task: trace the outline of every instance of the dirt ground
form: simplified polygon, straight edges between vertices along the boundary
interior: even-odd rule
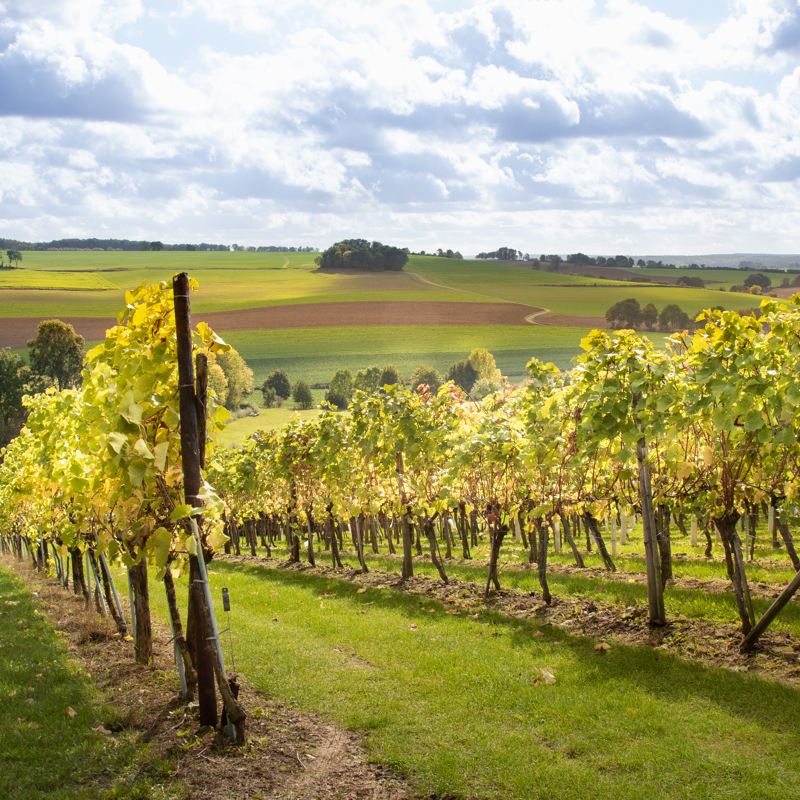
[[[407,301],[383,301],[367,303],[354,302],[303,304],[193,314],[193,324],[203,320],[222,335],[228,331],[328,327],[407,325],[438,326],[471,325],[527,325],[525,317],[538,309],[511,303],[479,303]],[[36,334],[40,318],[1,318],[0,323],[0,347],[23,348]],[[106,330],[117,323],[113,318],[61,317],[63,321],[69,324],[88,341],[104,340]]]
[[[319,718],[285,706],[258,692],[240,678],[242,700],[248,712],[246,746],[239,748],[231,747],[226,735],[198,727],[196,706],[182,700],[173,658],[170,633],[162,626],[154,626],[154,662],[151,668],[138,665],[133,660],[133,644],[122,640],[111,623],[84,609],[83,599],[62,591],[54,580],[42,579],[26,566],[4,557],[3,564],[15,569],[33,590],[41,612],[48,615],[59,636],[65,639],[70,657],[81,661],[108,704],[116,708],[118,722],[105,724],[110,736],[133,735],[148,745],[148,762],[158,757],[176,762],[171,780],[183,788],[182,797],[193,800],[242,800],[257,797],[265,800],[407,800],[418,797],[398,777],[369,762],[356,734],[339,729]]]

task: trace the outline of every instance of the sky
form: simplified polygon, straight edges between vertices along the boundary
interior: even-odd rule
[[[418,249],[452,248],[466,255],[507,246],[534,253],[800,253],[800,0],[462,0],[159,0],[0,0],[0,237],[37,241],[73,236],[257,245],[327,246],[343,238],[360,237]]]

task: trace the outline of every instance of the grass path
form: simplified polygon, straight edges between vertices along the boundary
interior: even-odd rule
[[[256,687],[283,702],[318,711],[339,724],[365,732],[371,757],[415,778],[425,792],[484,798],[615,798],[787,798],[800,792],[800,706],[797,690],[749,675],[703,667],[642,646],[615,646],[605,654],[594,650],[594,640],[570,636],[564,631],[483,611],[474,619],[448,615],[440,601],[395,592],[388,584],[363,589],[348,580],[305,572],[215,561],[211,566],[211,591],[217,599],[224,584],[230,588],[233,606],[228,623],[233,633],[237,668]],[[163,615],[162,593],[154,586],[151,596]]]

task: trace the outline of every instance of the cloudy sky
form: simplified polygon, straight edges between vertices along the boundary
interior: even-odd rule
[[[0,236],[34,241],[80,235],[168,241],[325,246],[348,235],[419,248],[452,247],[468,254],[505,245],[533,252],[643,253],[800,252],[800,1],[794,0],[525,0],[480,2],[441,0],[0,0]]]

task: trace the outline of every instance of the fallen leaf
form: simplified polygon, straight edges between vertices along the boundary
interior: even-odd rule
[[[128,635],[127,635],[123,637],[125,642],[133,642],[134,640],[132,636]]]
[[[418,627],[416,624],[411,624],[410,626],[410,630],[415,631],[419,628]]]
[[[541,670],[542,677],[547,685],[551,685],[555,683],[556,679],[554,675],[549,671],[545,669]]]
[[[471,619],[479,619],[479,613],[477,613],[473,615],[468,615],[468,618]]]
[[[541,679],[537,678],[533,681],[534,685],[539,685],[542,683]]]
[[[32,721],[28,723],[28,728],[35,729],[39,727],[39,725],[34,721]]]
[[[102,724],[99,724],[98,726],[92,729],[93,730],[106,736],[110,736],[111,735],[111,731],[107,730]]]
[[[66,706],[66,712],[67,716],[71,718],[75,718],[77,716],[77,712],[75,710],[68,706],[67,708]]]
[[[611,649],[610,645],[604,642],[602,642],[595,645],[594,648],[595,651],[605,652]]]
[[[357,594],[363,594],[368,590],[364,587],[361,588],[357,590]]]
[[[451,615],[460,615],[460,611],[459,611],[455,609],[450,609],[445,612],[446,614]]]
[[[544,632],[540,631],[541,630],[536,630],[532,635],[532,636],[537,637],[543,637],[545,636]]]

